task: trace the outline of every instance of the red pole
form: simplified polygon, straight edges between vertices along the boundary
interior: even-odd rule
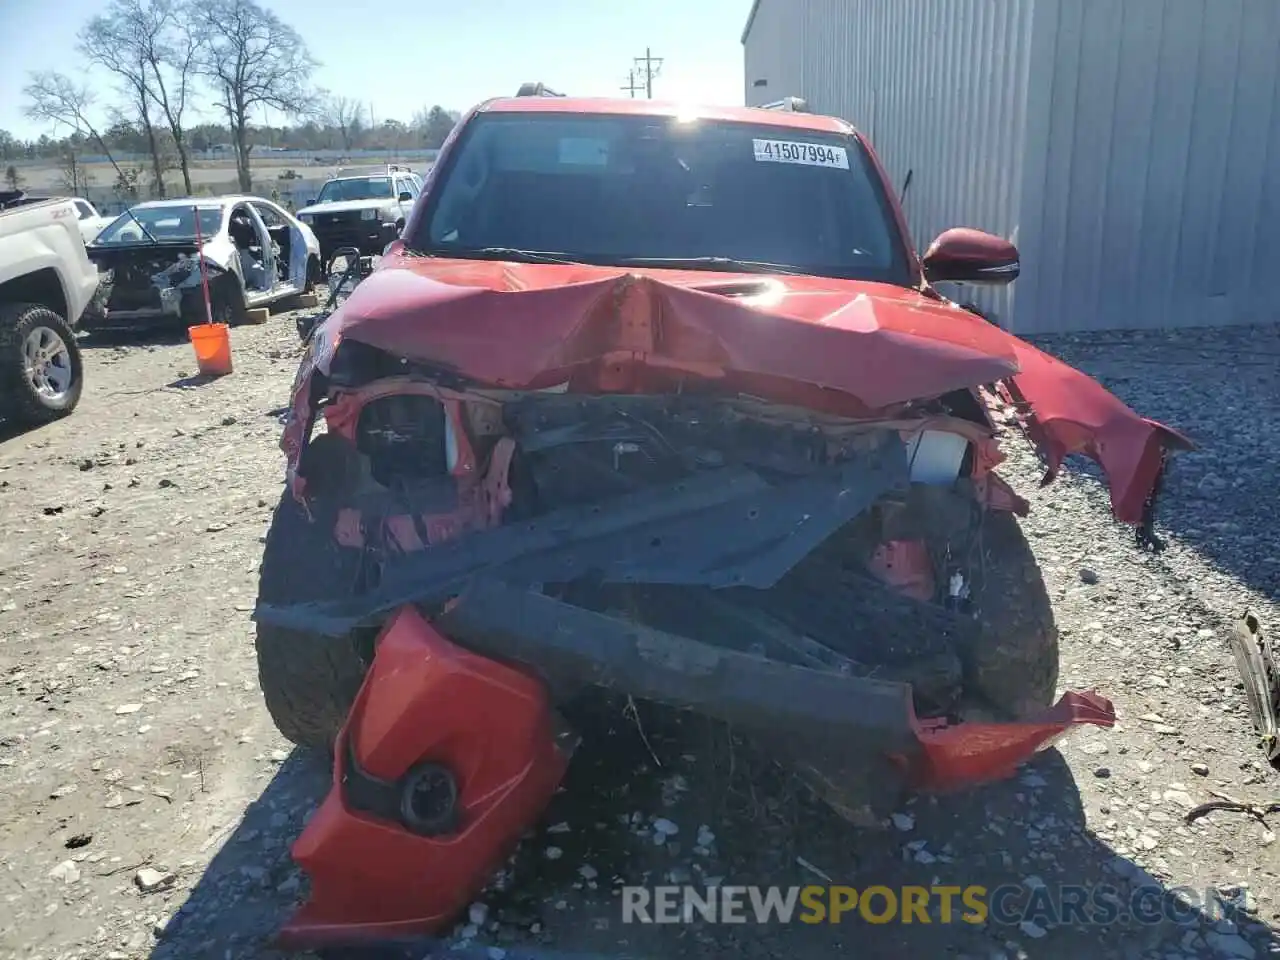
[[[204,301],[206,309],[206,323],[212,323],[211,301],[206,266],[202,252],[203,243],[199,220],[199,207],[193,206],[193,213],[195,220],[195,232],[198,249],[197,254],[202,283]]]

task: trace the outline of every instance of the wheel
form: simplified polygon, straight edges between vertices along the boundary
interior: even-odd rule
[[[261,624],[257,625],[256,646],[260,684],[268,710],[281,734],[299,746],[329,750],[347,715],[366,673],[372,645],[364,638],[351,636],[335,638]],[[276,509],[267,536],[260,572],[258,597],[261,602],[284,603],[333,597],[353,590],[360,570],[360,551],[339,546],[333,537],[333,515],[318,507],[311,521],[287,489]]]
[[[83,370],[81,354],[73,332],[63,318],[43,304],[0,304],[0,409],[17,421],[28,424],[40,424],[68,415],[77,405],[83,388]]]
[[[233,274],[224,276],[211,290],[211,304],[213,316],[213,322],[226,324],[230,326],[248,322],[248,311],[244,297],[244,292],[237,277]]]
[[[248,322],[248,312],[238,278],[233,275],[217,278],[210,285],[210,310],[206,315],[203,289],[199,287],[183,291],[181,313],[185,324],[194,325],[206,322],[207,316],[214,322],[232,326]]]
[[[984,518],[981,543],[984,554],[981,580],[975,584],[972,594],[981,628],[974,647],[961,653],[965,661],[966,687],[980,696],[990,707],[1010,718],[1023,718],[1039,712],[1053,704],[1059,669],[1059,638],[1050,600],[1039,566],[1015,516],[1004,512],[991,512]]]

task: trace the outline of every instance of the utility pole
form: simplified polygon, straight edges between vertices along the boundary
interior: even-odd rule
[[[656,58],[651,55],[651,49],[647,47],[645,57],[638,57],[634,58],[637,65],[643,64],[643,73],[645,81],[646,98],[653,99],[653,79],[659,75],[664,58]]]
[[[620,87],[621,90],[628,91],[631,98],[635,98],[637,90],[644,89],[643,85],[637,83],[636,80],[635,70],[634,69],[629,72],[627,84]]]

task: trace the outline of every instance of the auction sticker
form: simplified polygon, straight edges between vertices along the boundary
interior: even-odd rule
[[[849,162],[846,148],[824,144],[761,139],[753,139],[755,160],[761,162],[776,162],[849,169]]]

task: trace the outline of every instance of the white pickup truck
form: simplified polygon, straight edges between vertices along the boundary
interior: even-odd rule
[[[114,222],[117,218],[113,216],[101,215],[93,204],[88,200],[78,197],[73,197],[72,199],[77,211],[79,230],[86,245],[93,241],[106,226]]]
[[[98,271],[88,258],[79,226],[79,212],[73,200],[54,200],[6,206],[0,194],[0,419],[29,424],[46,422],[71,413],[78,401],[83,387],[83,365],[73,329],[99,286]]]

